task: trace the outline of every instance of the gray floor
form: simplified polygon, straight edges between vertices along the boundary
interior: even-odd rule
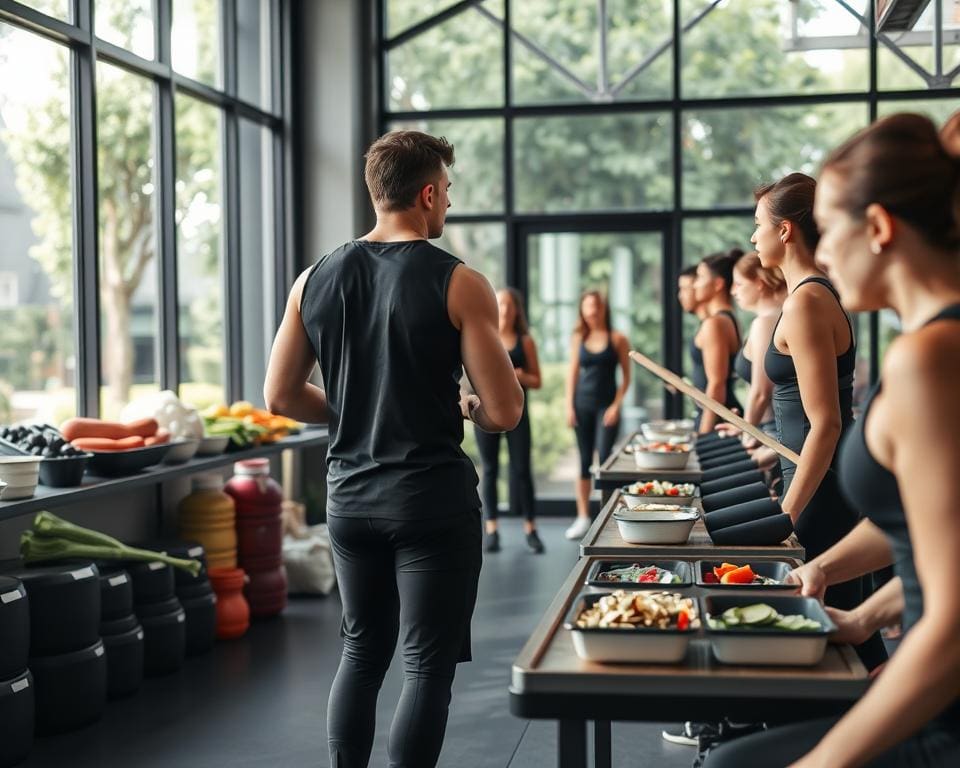
[[[243,640],[219,644],[210,655],[189,660],[181,674],[146,681],[138,696],[111,704],[100,723],[78,732],[38,740],[25,767],[99,768],[103,766],[216,766],[327,767],[325,716],[327,693],[339,659],[339,601],[335,598],[294,600],[282,618],[255,625]],[[576,559],[576,546],[562,539],[566,521],[547,519],[540,526],[548,552],[540,557],[526,553],[518,521],[504,521],[502,537],[503,551],[485,560],[473,628],[475,662],[460,666],[440,765],[461,768],[537,768],[556,765],[555,723],[519,720],[508,712],[507,694],[510,664]],[[614,724],[614,765],[618,768],[690,768],[694,750],[662,743],[659,725]],[[370,766],[386,766],[386,735],[401,683],[396,662],[388,676],[379,702],[377,738]]]

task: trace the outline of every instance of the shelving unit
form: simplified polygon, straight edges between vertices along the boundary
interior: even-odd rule
[[[66,488],[54,488],[38,485],[35,494],[31,498],[11,501],[0,501],[0,521],[15,518],[45,509],[52,509],[114,493],[157,484],[176,478],[228,466],[240,460],[274,455],[286,450],[298,450],[326,445],[329,439],[327,427],[309,428],[300,434],[288,437],[278,442],[245,450],[206,457],[195,458],[185,463],[172,465],[162,464],[142,470],[132,475],[106,478],[86,475],[81,486]]]

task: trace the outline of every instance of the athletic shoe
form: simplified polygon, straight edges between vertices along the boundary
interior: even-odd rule
[[[573,523],[565,532],[565,537],[569,540],[580,540],[586,533],[589,529],[592,521],[587,517],[578,516]]]
[[[542,554],[545,549],[543,544],[536,530],[534,530],[526,534],[526,544],[530,551],[536,554]]]
[[[681,745],[699,747],[703,738],[712,739],[716,737],[719,732],[718,723],[699,723],[687,721],[677,727],[662,730],[662,738],[667,742]]]
[[[491,533],[485,533],[483,543],[484,551],[488,553],[494,553],[500,551],[499,531],[494,531]]]

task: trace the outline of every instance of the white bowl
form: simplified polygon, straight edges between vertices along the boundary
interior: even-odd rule
[[[688,442],[694,438],[694,423],[690,420],[671,421],[667,420],[660,420],[645,423],[641,425],[641,433],[646,440],[652,442]]]
[[[0,480],[7,485],[3,492],[5,500],[31,497],[39,480],[39,469],[42,457],[26,456],[0,456]]]
[[[29,498],[33,496],[35,492],[37,484],[35,483],[29,485],[10,485],[4,484],[0,491],[0,500],[7,501]]]
[[[163,463],[170,464],[174,464],[183,463],[193,458],[198,451],[201,441],[197,439],[182,438],[172,441],[170,449],[165,456]]]
[[[223,453],[226,449],[229,442],[229,436],[206,436],[200,440],[197,448],[196,455],[215,455]]]
[[[690,451],[667,452],[655,451],[648,451],[636,446],[633,453],[637,469],[646,470],[677,470],[685,468],[689,460]]]
[[[633,544],[683,544],[687,542],[691,531],[698,517],[697,511],[691,507],[681,511],[666,510],[662,512],[632,512],[618,509],[612,513],[622,538],[625,542]]]
[[[634,507],[643,504],[654,504],[688,507],[693,503],[694,496],[666,496],[638,495],[629,493],[621,488],[621,497],[627,507]]]

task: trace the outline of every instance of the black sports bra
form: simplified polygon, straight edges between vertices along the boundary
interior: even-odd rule
[[[782,312],[774,328],[764,360],[764,367],[768,376],[775,385],[796,383],[797,379],[795,364],[791,355],[777,350],[775,346],[775,338],[776,330],[782,317]],[[837,357],[837,373],[842,382],[845,377],[851,377],[854,372],[856,364],[856,344],[852,325],[848,315],[847,319],[851,340],[850,345],[846,352]],[[802,286],[809,283],[817,283],[827,288],[840,304],[840,297],[830,282],[826,278],[812,276],[805,279],[798,284],[792,294]]]

